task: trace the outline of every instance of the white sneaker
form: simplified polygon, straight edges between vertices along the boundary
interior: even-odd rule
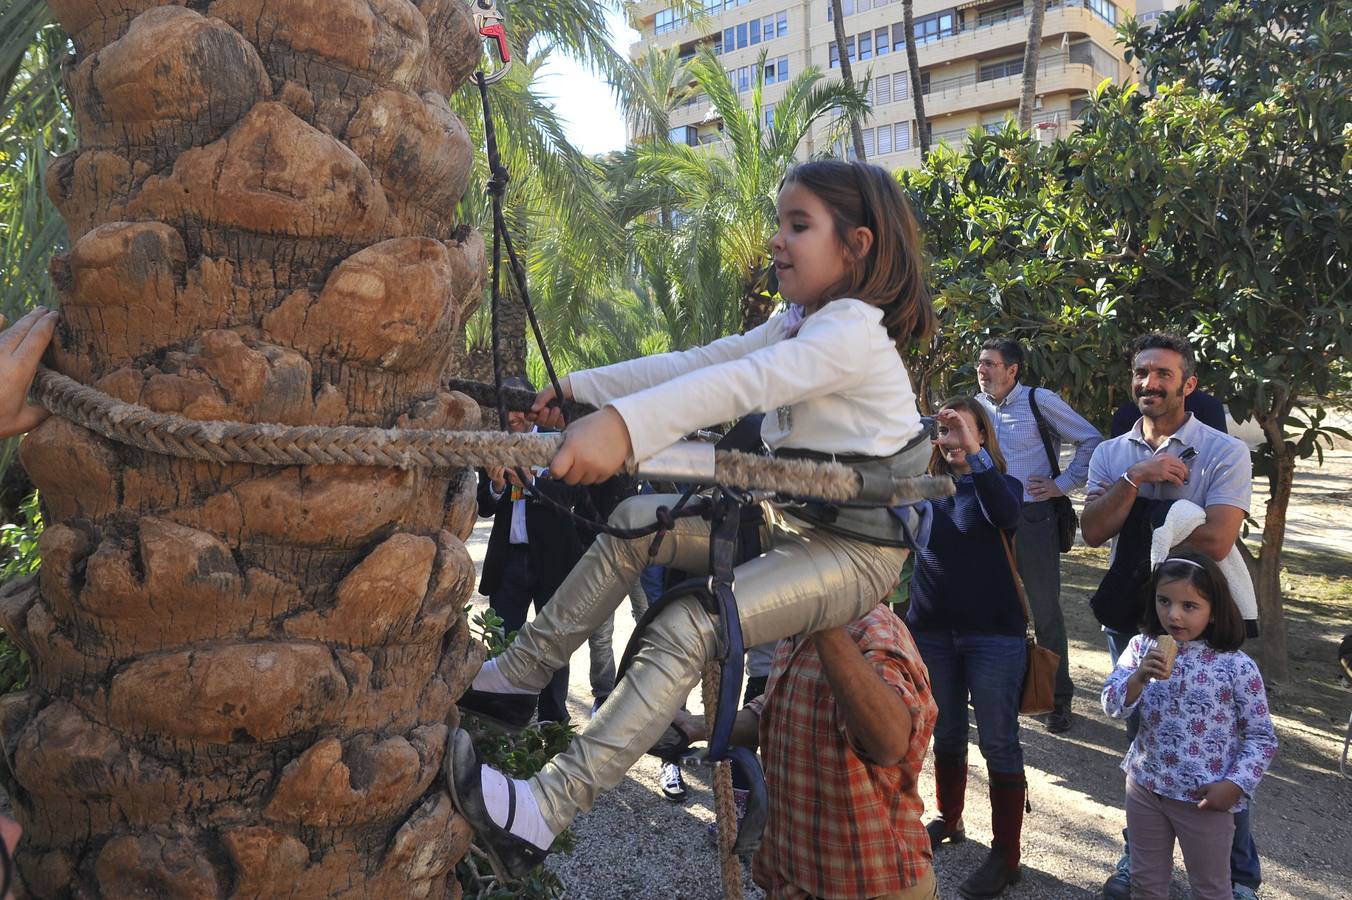
[[[673,802],[679,803],[685,800],[687,793],[683,780],[680,767],[674,763],[663,763],[660,780],[663,796]]]

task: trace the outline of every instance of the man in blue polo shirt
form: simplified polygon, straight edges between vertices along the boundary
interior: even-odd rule
[[[1099,444],[1090,461],[1088,499],[1080,523],[1085,542],[1094,547],[1126,534],[1134,519],[1149,512],[1149,501],[1188,500],[1205,509],[1207,519],[1183,540],[1220,562],[1234,547],[1250,505],[1252,489],[1252,465],[1248,449],[1240,440],[1204,424],[1185,409],[1186,398],[1197,388],[1196,363],[1191,345],[1176,335],[1157,333],[1139,337],[1132,345],[1132,395],[1143,417],[1128,432]],[[1261,881],[1261,868],[1250,830],[1250,808],[1236,814],[1231,860],[1231,877],[1235,900],[1253,899]],[[1125,590],[1113,600],[1118,609],[1095,608],[1100,621],[1127,622],[1139,619],[1137,591]],[[1103,896],[1112,900],[1130,898],[1130,861],[1125,855],[1104,887]],[[1116,662],[1131,636],[1124,625],[1115,628],[1105,625],[1110,654]],[[1126,549],[1121,540],[1114,540],[1112,564]]]

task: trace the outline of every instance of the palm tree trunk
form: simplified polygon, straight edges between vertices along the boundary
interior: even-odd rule
[[[852,72],[852,67],[847,49],[842,0],[831,0],[833,17],[833,23],[843,83],[852,90],[856,87]],[[857,158],[862,162],[867,162],[860,122],[858,116],[852,116],[850,120],[852,139]]]
[[[1023,132],[1031,131],[1033,111],[1046,5],[1046,0],[1026,0],[1025,8],[1029,17],[1029,25],[1025,48],[1022,73],[1021,92],[1017,115],[1018,126]]]
[[[27,897],[458,897],[453,868],[470,840],[437,775],[454,705],[478,659],[462,613],[474,572],[462,542],[473,525],[473,477],[379,468],[222,466],[139,452],[54,417],[28,436],[20,457],[44,497],[41,579],[9,585],[0,597],[0,622],[33,658],[32,688],[4,699],[0,738],[18,787],[11,797],[25,831],[16,858]],[[443,100],[477,64],[481,45],[461,0],[327,0],[323,17],[301,0],[215,0],[208,18],[183,5],[50,0],[78,51],[68,78],[82,145],[50,168],[46,186],[70,228],[71,251],[51,266],[64,311],[50,366],[125,400],[196,419],[457,428],[478,419],[474,404],[443,389],[466,314],[482,294],[483,239],[452,220],[473,155],[465,129]]]
[[[930,128],[925,114],[922,87],[918,62],[918,56],[914,40],[914,27],[913,0],[902,0],[903,10],[903,23],[906,33],[906,51],[912,99],[914,104],[918,144],[922,163],[927,159],[930,148]]]

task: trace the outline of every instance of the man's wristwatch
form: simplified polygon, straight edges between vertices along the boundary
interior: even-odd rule
[[[1121,480],[1126,482],[1134,490],[1139,491],[1139,485],[1131,480],[1127,472],[1124,471],[1121,476]]]

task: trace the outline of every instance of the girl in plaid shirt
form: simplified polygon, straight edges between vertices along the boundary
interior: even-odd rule
[[[780,294],[793,305],[758,328],[700,347],[573,374],[562,382],[563,393],[599,409],[570,425],[549,470],[568,484],[593,483],[612,476],[629,456],[642,460],[700,427],[764,410],[761,438],[779,455],[833,459],[899,476],[922,474],[930,451],[901,354],[912,341],[926,339],[936,323],[923,273],[918,227],[894,178],[875,166],[821,160],[799,165],[786,177],[778,196],[779,229],[770,241]],[[528,781],[509,779],[479,762],[467,734],[456,732],[447,755],[446,772],[457,806],[508,870],[519,875],[541,862],[556,836],[655,743],[719,646],[720,624],[691,597],[672,604],[646,632],[626,676],[573,743]],[[889,593],[906,556],[903,518],[916,525],[914,512],[844,506],[830,510],[767,504],[767,552],[735,568],[738,608],[746,646],[838,627],[857,619]],[[652,563],[694,572],[709,571],[709,522],[685,517],[669,530],[652,560],[648,541],[600,536],[553,597],[504,654],[484,664],[460,706],[483,715],[524,711],[527,720],[534,695],[623,600],[642,567]],[[676,498],[651,495],[626,500],[611,521],[626,528],[653,522],[658,505],[672,505]],[[532,413],[544,425],[559,424],[548,388],[537,399]]]

